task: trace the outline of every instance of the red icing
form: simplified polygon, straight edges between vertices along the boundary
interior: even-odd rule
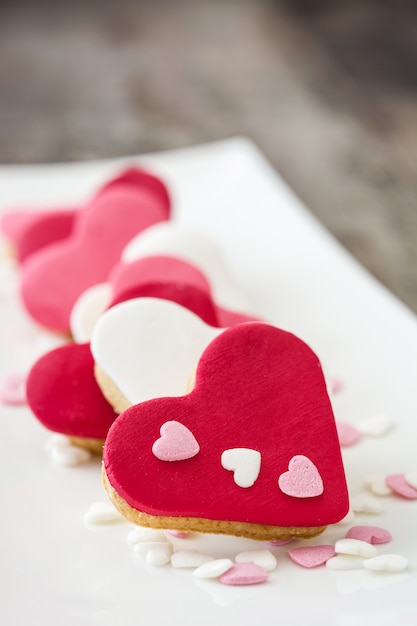
[[[109,280],[112,287],[113,295],[110,307],[126,300],[141,297],[154,297],[169,300],[177,303],[193,312],[209,325],[217,327],[223,327],[254,320],[254,318],[244,314],[226,310],[216,305],[212,298],[210,286],[207,280],[201,271],[190,263],[174,257],[159,255],[142,257],[130,263],[120,263],[113,269]]]
[[[69,316],[75,302],[81,293],[94,284],[106,281],[112,268],[118,261],[123,248],[132,237],[153,224],[166,219],[166,208],[160,201],[158,197],[146,189],[142,189],[120,183],[108,189],[78,212],[71,235],[62,241],[56,242],[36,252],[28,258],[22,269],[21,295],[27,310],[38,323],[51,329],[63,332],[69,332]]]
[[[319,526],[337,522],[346,515],[349,507],[347,490],[335,423],[319,361],[310,348],[295,336],[266,324],[255,322],[228,328],[206,348],[198,364],[195,387],[190,394],[177,398],[160,398],[132,406],[119,417],[110,429],[104,450],[104,465],[110,484],[131,507],[149,514],[178,517],[182,516],[283,526]],[[201,451],[193,458],[173,463],[161,461],[152,454],[152,446],[159,436],[161,425],[170,420],[177,420],[193,432]],[[285,495],[278,487],[278,477],[287,471],[289,462],[296,455],[306,455],[318,469],[324,486],[323,495],[302,499]],[[261,452],[261,470],[253,487],[243,489],[235,484],[232,473],[221,468],[221,455],[224,450],[238,447],[252,448]]]
[[[149,191],[158,200],[159,204],[164,211],[167,219],[169,218],[171,210],[171,200],[167,188],[161,179],[141,169],[134,167],[128,167],[104,184],[96,194],[96,198],[100,195],[118,186],[138,188]]]
[[[94,378],[94,362],[90,351],[89,344],[67,344],[47,353],[36,362],[29,373],[26,385],[27,402],[35,415],[44,426],[53,431],[71,436],[104,439],[111,425],[116,418],[116,414],[113,409],[104,398]]]

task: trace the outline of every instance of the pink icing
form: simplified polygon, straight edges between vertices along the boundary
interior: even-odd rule
[[[357,539],[372,544],[381,544],[389,542],[392,538],[391,533],[387,530],[381,527],[362,525],[358,525],[350,528],[346,534],[346,538]]]
[[[62,332],[69,332],[69,316],[75,302],[81,293],[94,284],[106,281],[112,268],[116,264],[125,245],[134,235],[153,224],[166,219],[166,210],[148,190],[119,184],[107,190],[78,212],[71,235],[63,240],[51,244],[31,255],[23,266],[21,280],[21,296],[27,310],[37,322],[46,327]]]
[[[221,583],[231,585],[243,585],[256,584],[264,582],[268,579],[268,575],[265,569],[259,565],[252,563],[236,563],[222,575],[221,574],[220,581]]]
[[[402,497],[409,499],[417,499],[417,489],[415,488],[406,481],[405,474],[400,473],[398,474],[393,474],[386,476],[385,481],[388,486],[394,492]]]
[[[293,562],[305,568],[314,568],[323,565],[331,558],[335,556],[335,549],[333,545],[319,545],[315,546],[309,546],[290,549],[288,553]]]

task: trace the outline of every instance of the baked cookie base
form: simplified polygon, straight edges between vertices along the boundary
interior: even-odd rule
[[[104,439],[99,439],[80,437],[68,436],[69,441],[74,445],[88,450],[93,453],[101,456],[103,452],[103,449],[105,441]]]
[[[212,520],[203,518],[155,516],[136,510],[120,497],[110,483],[103,466],[102,476],[103,484],[110,499],[121,515],[130,522],[136,525],[154,529],[229,535],[261,541],[284,540],[289,539],[312,538],[318,536],[325,530],[327,526],[307,527],[285,527],[239,522]]]
[[[131,404],[108,375],[104,371],[96,362],[94,369],[94,373],[97,383],[106,399],[116,412],[120,414],[121,413],[131,406]]]

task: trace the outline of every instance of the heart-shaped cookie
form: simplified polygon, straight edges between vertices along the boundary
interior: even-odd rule
[[[237,285],[228,263],[220,246],[205,232],[185,226],[172,220],[155,224],[145,231],[135,236],[127,245],[122,254],[121,259],[123,263],[130,263],[137,259],[149,256],[160,255],[174,257],[196,266],[207,278],[211,286],[214,300],[225,309],[247,310],[248,305]]]
[[[157,298],[139,298],[129,300],[111,308],[102,315],[94,329],[91,342],[91,348],[96,364],[96,375],[102,391],[118,412],[131,405],[150,399],[167,395],[180,396],[185,392],[188,380],[206,346],[223,330],[205,324],[198,316],[174,302]],[[114,395],[113,384],[122,396]]]
[[[95,380],[94,373],[94,362],[88,344],[66,344],[42,356],[32,367],[26,382],[26,393],[28,405],[42,424],[48,429],[68,436],[76,443],[100,453],[109,428],[116,417],[116,413],[104,397]]]
[[[166,206],[158,194],[147,188],[120,182],[111,186],[101,193],[88,204],[77,212],[71,234],[64,239],[51,244],[32,254],[22,268],[21,285],[21,296],[26,309],[36,321],[47,328],[66,333],[69,332],[69,320],[72,307],[81,293],[90,286],[107,280],[111,270],[118,261],[123,248],[133,235],[155,223],[167,219]]]
[[[316,535],[329,525],[345,517],[349,507],[347,490],[335,423],[320,364],[316,356],[306,344],[291,334],[267,324],[251,322],[226,329],[210,342],[198,362],[194,389],[186,396],[158,398],[130,407],[115,422],[109,431],[104,450],[104,480],[110,496],[121,513],[134,523],[155,527],[241,535],[263,540]],[[174,462],[161,461],[151,450],[165,422],[176,420],[192,433],[199,445],[199,452],[192,457]],[[308,494],[284,493],[277,480],[287,472],[291,459],[299,456],[309,459],[320,476],[323,491]],[[233,473],[224,468],[221,461],[224,450],[247,448],[258,451],[261,457],[260,471],[252,486],[243,488],[235,482]]]
[[[129,263],[118,263],[110,273],[108,290],[102,285],[92,287],[80,296],[71,313],[71,331],[74,338],[89,339],[88,333],[98,319],[105,309],[130,299],[142,297],[153,297],[173,301],[193,312],[209,325],[219,327],[224,327],[248,321],[254,321],[254,317],[246,314],[224,309],[216,304],[212,297],[210,285],[201,271],[189,262],[169,256],[158,255],[139,258]]]
[[[0,224],[0,229],[12,248],[13,255],[21,263],[27,259],[30,255],[44,247],[54,242],[64,239],[69,236],[72,231],[76,215],[76,208],[60,209],[52,209],[39,211],[29,210],[18,210],[7,212],[1,217]]]

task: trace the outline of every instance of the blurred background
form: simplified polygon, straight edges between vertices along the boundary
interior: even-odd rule
[[[15,164],[55,162],[113,157],[181,147],[242,134],[253,139],[285,180],[319,219],[371,272],[417,313],[417,3],[413,0],[121,0],[49,0],[0,0],[0,164]]]

